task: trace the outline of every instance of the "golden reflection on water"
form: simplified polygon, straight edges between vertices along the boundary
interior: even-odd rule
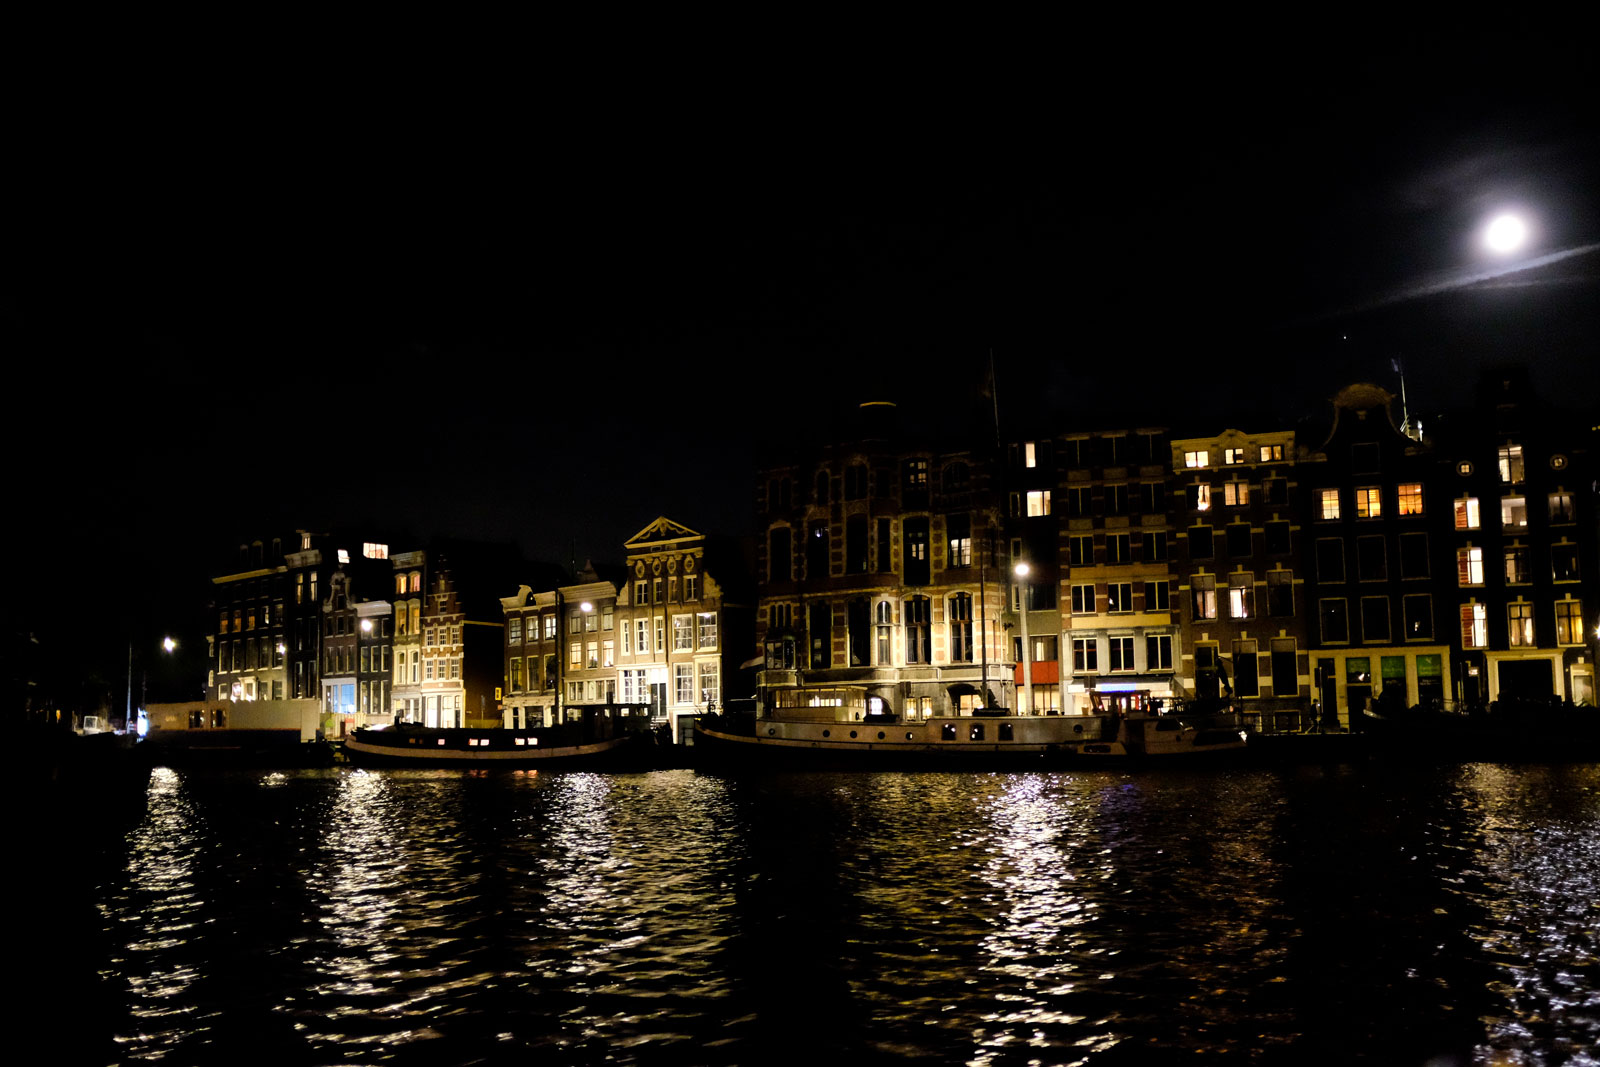
[[[176,1023],[191,1011],[182,999],[201,974],[187,957],[171,952],[195,936],[206,902],[196,891],[194,864],[206,833],[204,822],[185,792],[181,776],[167,767],[152,770],[149,792],[149,816],[133,835],[126,892],[101,907],[103,916],[117,919],[136,935],[124,947],[129,956],[121,962],[130,987],[139,1001],[131,1013],[146,1025],[165,1018]]]
[[[1504,1008],[1485,1015],[1486,1038],[1481,1052],[1494,1063],[1523,1063],[1543,1052],[1572,1057],[1572,1062],[1594,1062],[1600,1042],[1600,767],[1475,764],[1463,768],[1459,779],[1463,819],[1470,820],[1478,831],[1466,839],[1476,852],[1462,879],[1451,878],[1458,892],[1483,908],[1482,917],[1469,932],[1498,973],[1488,983]],[[1528,827],[1525,815],[1530,810],[1554,810],[1558,815]]]

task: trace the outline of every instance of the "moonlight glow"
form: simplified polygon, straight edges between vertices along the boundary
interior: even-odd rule
[[[1523,245],[1527,231],[1525,223],[1517,216],[1506,214],[1497,217],[1490,222],[1485,232],[1484,240],[1488,248],[1492,251],[1503,254],[1515,251]]]

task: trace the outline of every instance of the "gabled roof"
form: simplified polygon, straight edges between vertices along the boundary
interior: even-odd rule
[[[658,518],[625,542],[625,547],[630,550],[669,545],[676,542],[689,540],[702,539],[704,535],[672,520],[663,515]]]

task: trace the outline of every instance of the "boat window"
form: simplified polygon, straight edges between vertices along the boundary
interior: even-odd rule
[[[906,734],[906,740],[914,740],[914,733],[908,731]]]
[[[885,739],[886,735],[884,731],[879,731],[877,736],[879,740]]]
[[[850,731],[850,736],[852,739],[857,738],[858,734],[855,730]]]
[[[1003,741],[1010,741],[1014,740],[1014,733],[1013,724],[1004,723],[998,725],[998,740]]]
[[[831,736],[831,731],[828,729],[824,729],[822,732],[822,737],[827,738]]]
[[[956,740],[956,726],[952,723],[948,723],[941,726],[941,740],[952,741]]]
[[[970,728],[969,739],[973,741],[983,741],[985,732],[983,724],[973,724]]]

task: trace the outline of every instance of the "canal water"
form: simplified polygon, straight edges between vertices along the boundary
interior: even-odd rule
[[[724,777],[683,770],[636,774],[325,770],[287,772],[155,770],[144,811],[109,839],[45,849],[28,888],[46,899],[13,915],[36,941],[23,973],[36,985],[12,1007],[39,1016],[55,1062],[195,1064],[770,1063],[1127,1064],[1203,1063],[1592,1064],[1600,1059],[1600,768],[1593,765],[1365,765],[1286,769],[973,774],[863,773]],[[13,1017],[13,1036],[34,1025],[26,1014]]]

